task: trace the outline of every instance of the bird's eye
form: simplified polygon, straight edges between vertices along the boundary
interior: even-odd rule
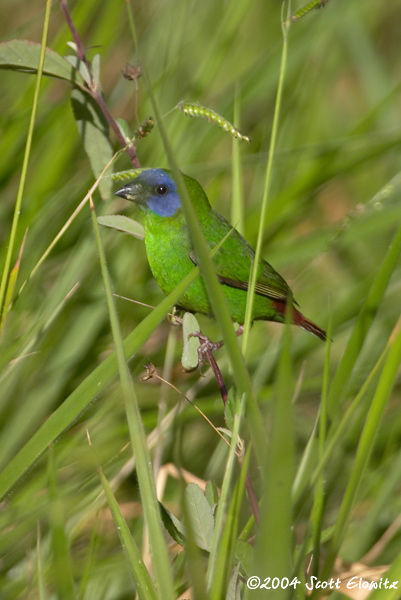
[[[156,193],[160,196],[166,195],[168,191],[168,187],[165,185],[157,185],[155,189]]]

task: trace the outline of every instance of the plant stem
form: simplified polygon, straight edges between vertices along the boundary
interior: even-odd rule
[[[59,0],[60,5],[66,21],[77,47],[77,56],[87,67],[90,78],[87,90],[98,105],[116,136],[122,148],[124,148],[128,155],[134,168],[140,168],[140,163],[136,153],[136,149],[133,142],[127,146],[126,141],[116,121],[107,106],[101,93],[98,85],[92,77],[91,66],[86,56],[86,53],[81,39],[72,19],[67,0]]]
[[[42,36],[40,56],[36,80],[34,96],[25,149],[19,186],[16,201],[11,229],[10,236],[0,287],[0,332],[6,316],[4,302],[6,297],[9,278],[9,274],[12,256],[16,240],[20,213],[21,213],[22,198],[24,192],[33,135],[38,104],[39,94],[44,62],[49,25],[52,0],[47,0],[44,24]]]

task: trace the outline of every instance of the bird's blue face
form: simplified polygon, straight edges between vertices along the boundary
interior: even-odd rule
[[[163,217],[170,217],[174,215],[182,205],[177,190],[176,185],[169,173],[162,169],[150,169],[143,172],[130,182],[116,192],[116,195],[135,202],[141,207],[146,207],[156,214]]]

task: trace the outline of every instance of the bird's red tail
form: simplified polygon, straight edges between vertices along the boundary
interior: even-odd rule
[[[323,341],[326,341],[327,335],[325,331],[313,322],[305,317],[303,314],[294,307],[292,307],[292,323],[308,331]],[[285,303],[276,301],[274,304],[276,310],[285,317],[286,307]]]

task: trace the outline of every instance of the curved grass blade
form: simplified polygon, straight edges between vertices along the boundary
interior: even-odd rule
[[[163,531],[151,461],[134,385],[126,361],[123,342],[105,257],[94,207],[92,199],[90,199],[90,205],[95,236],[105,290],[111,326],[118,365],[119,374],[129,429],[132,448],[136,461],[136,468],[145,520],[149,530],[149,536],[152,558],[152,564],[159,590],[163,590],[163,597],[171,600],[175,598],[174,587],[166,540]],[[124,528],[125,534],[129,528]],[[136,559],[135,553],[131,558]],[[150,582],[146,581],[148,588]],[[133,547],[131,543],[131,551]]]
[[[135,585],[138,596],[140,600],[157,600],[158,596],[150,576],[144,564],[139,550],[133,538],[108,481],[103,472],[101,467],[97,465],[98,474],[101,481],[108,505],[112,514],[130,569]]]
[[[49,512],[49,521],[52,540],[53,559],[52,564],[51,573],[56,594],[61,600],[74,600],[76,597],[71,560],[71,555],[67,536],[63,503],[60,497],[58,488],[57,475],[53,446],[51,446],[48,455],[48,463],[49,497],[50,501]]]
[[[92,401],[111,383],[118,371],[116,356],[113,352],[95,369],[84,380],[66,399],[60,407],[54,412],[11,461],[0,474],[0,499],[9,492],[20,478],[34,463],[53,441],[63,433],[79,416]],[[196,278],[199,274],[199,268],[195,267],[165,299],[148,315],[124,341],[125,356],[130,360],[136,354],[164,318],[169,310]],[[213,256],[224,242],[227,236],[209,253]]]

